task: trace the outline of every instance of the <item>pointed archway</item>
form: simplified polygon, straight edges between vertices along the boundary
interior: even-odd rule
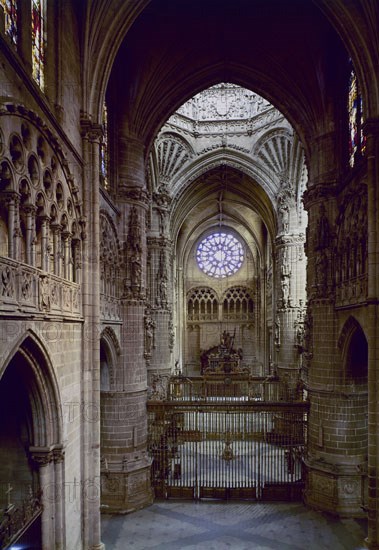
[[[4,366],[0,381],[1,418],[0,423],[0,479],[2,491],[0,495],[3,519],[2,525],[8,526],[0,535],[2,539],[0,544],[3,548],[17,541],[45,548],[56,548],[64,546],[64,495],[62,427],[61,408],[57,384],[49,357],[42,344],[33,332],[27,332],[13,350]]]

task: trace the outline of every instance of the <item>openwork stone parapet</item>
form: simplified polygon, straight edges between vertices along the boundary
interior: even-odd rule
[[[69,317],[81,315],[81,290],[79,284],[68,281],[57,276],[8,258],[0,258],[0,312],[5,313],[38,313],[45,315]]]

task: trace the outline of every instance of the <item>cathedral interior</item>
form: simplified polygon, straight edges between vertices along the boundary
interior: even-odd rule
[[[379,4],[374,0],[135,0],[0,0],[0,541],[1,549],[24,543],[26,548],[101,550],[101,512],[124,514],[149,506],[157,499],[303,502],[304,506],[346,518],[367,518],[367,548],[379,548],[379,398],[378,353],[379,331]]]

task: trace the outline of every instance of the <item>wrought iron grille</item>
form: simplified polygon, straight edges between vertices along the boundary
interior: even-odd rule
[[[206,394],[206,398],[198,401],[180,398],[169,401],[152,401],[148,402],[149,428],[149,449],[153,459],[152,474],[152,484],[158,497],[178,497],[195,499],[208,498],[264,500],[296,500],[301,497],[304,481],[303,457],[306,441],[308,404],[302,401],[289,403],[241,400],[236,397]]]

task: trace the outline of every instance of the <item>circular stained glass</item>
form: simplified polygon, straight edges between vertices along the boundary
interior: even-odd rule
[[[223,278],[232,275],[238,271],[243,263],[244,257],[243,249],[241,244],[233,235],[221,232],[214,233],[202,240],[197,249],[197,261],[200,269],[208,275],[217,278]]]

